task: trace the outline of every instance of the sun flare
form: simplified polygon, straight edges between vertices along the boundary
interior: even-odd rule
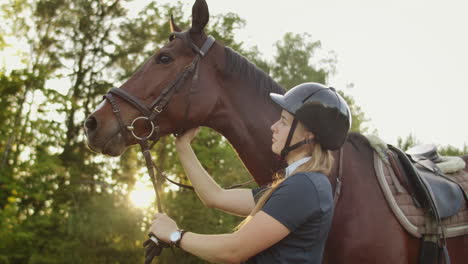
[[[141,182],[141,179],[136,182],[136,183],[132,191],[130,192],[129,197],[130,201],[132,202],[135,207],[139,208],[144,209],[148,208],[153,205],[153,203],[155,200],[155,194],[152,185],[142,181]]]

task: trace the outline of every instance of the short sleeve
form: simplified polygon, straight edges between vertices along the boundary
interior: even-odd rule
[[[318,216],[325,210],[331,209],[332,203],[331,192],[331,188],[328,179],[322,174],[315,173],[312,177],[318,177],[312,181],[306,174],[299,174],[293,175],[281,183],[271,196],[262,209],[266,213],[280,222],[292,232],[311,217]]]
[[[258,201],[262,195],[268,188],[268,186],[266,185],[262,186],[260,186],[256,188],[252,189],[252,194],[256,205],[258,202]]]

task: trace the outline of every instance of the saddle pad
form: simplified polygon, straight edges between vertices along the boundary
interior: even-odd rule
[[[412,235],[419,238],[423,236],[424,234],[437,232],[437,230],[426,230],[424,215],[424,211],[416,206],[411,196],[403,186],[402,186],[391,168],[388,164],[383,162],[379,156],[374,150],[374,167],[379,184],[388,203],[393,213],[404,228]],[[442,222],[446,237],[453,237],[468,234],[468,209],[466,205],[460,212],[453,216],[446,218]],[[468,172],[463,170],[450,175],[452,179],[461,185],[467,194],[468,188]]]

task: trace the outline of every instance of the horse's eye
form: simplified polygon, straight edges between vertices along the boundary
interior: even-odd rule
[[[166,54],[162,54],[158,56],[156,60],[157,64],[168,64],[174,60],[169,56]]]

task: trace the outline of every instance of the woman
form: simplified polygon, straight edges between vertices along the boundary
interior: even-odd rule
[[[284,175],[269,187],[261,187],[253,190],[247,189],[224,190],[208,175],[199,162],[190,145],[199,129],[190,130],[176,139],[176,148],[182,164],[200,199],[208,206],[234,214],[248,216],[237,231],[231,234],[205,235],[180,230],[175,222],[165,214],[156,214],[150,231],[163,241],[177,246],[190,253],[212,262],[223,263],[321,263],[324,247],[333,216],[333,197],[330,183],[326,175],[330,173],[333,163],[331,151],[340,148],[344,141],[351,125],[351,114],[346,102],[335,90],[316,83],[304,83],[293,88],[284,95],[270,94],[271,98],[283,109],[279,120],[272,125],[272,151],[282,157],[288,164]]]

